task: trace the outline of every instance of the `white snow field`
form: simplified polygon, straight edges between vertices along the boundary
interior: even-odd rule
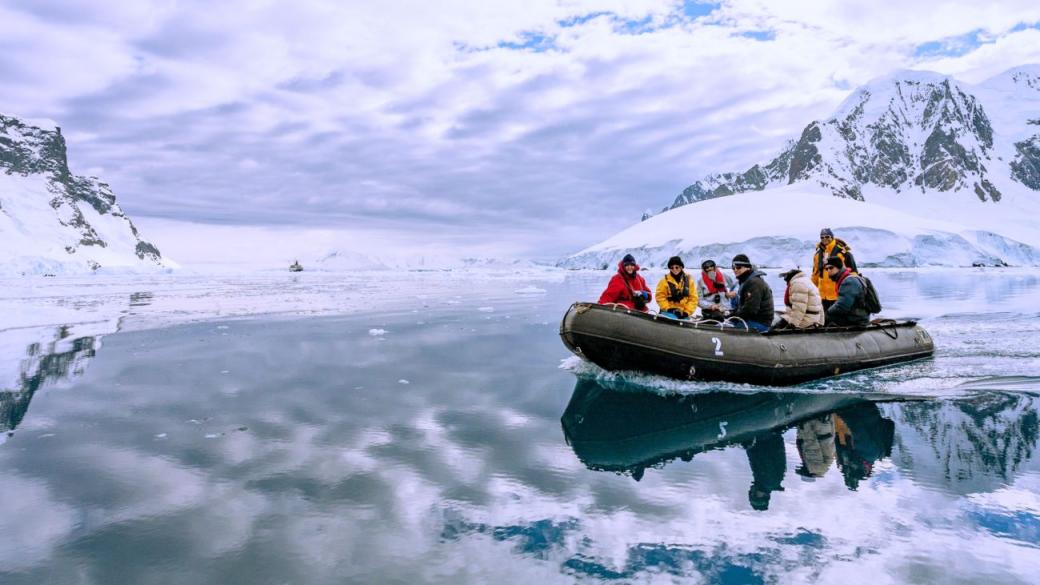
[[[757,264],[764,267],[809,266],[820,229],[827,226],[851,245],[858,262],[866,266],[971,266],[975,261],[994,266],[1002,260],[1015,265],[1040,266],[1040,233],[1034,225],[1040,216],[1040,198],[1024,198],[1006,206],[958,205],[919,198],[913,211],[871,202],[862,202],[835,197],[809,185],[797,184],[779,188],[738,194],[679,207],[639,223],[560,262],[560,266],[576,268],[613,267],[625,253],[633,253],[643,266],[662,266],[672,254],[684,256],[691,267],[710,257],[725,265],[734,254],[745,253]]]

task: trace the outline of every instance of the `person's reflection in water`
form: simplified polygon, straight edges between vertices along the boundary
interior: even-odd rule
[[[836,458],[834,431],[834,423],[831,413],[814,418],[797,425],[796,444],[802,464],[794,471],[802,477],[810,480],[823,477]]]
[[[836,440],[836,449],[838,465],[850,490],[856,490],[860,481],[870,476],[875,463],[881,459],[890,456],[894,437],[894,422],[882,416],[876,404],[864,403],[837,412],[833,415]]]
[[[772,491],[783,491],[782,482],[786,469],[786,460],[785,449],[782,434],[779,430],[773,430],[756,436],[749,442],[743,444],[749,461],[753,478],[748,494],[750,504],[753,509],[762,511],[768,509],[770,499]]]

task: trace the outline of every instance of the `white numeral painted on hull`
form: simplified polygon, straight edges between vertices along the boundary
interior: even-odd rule
[[[723,357],[724,353],[721,348],[721,339],[717,337],[711,338],[715,345],[714,355]]]
[[[720,433],[717,435],[717,439],[722,439],[727,435],[726,426],[728,425],[728,421],[720,421],[719,424]]]

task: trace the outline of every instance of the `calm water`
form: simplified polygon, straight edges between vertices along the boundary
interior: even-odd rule
[[[880,272],[875,276],[889,315],[920,317],[940,347],[935,359],[781,390],[675,382],[642,375],[611,376],[570,360],[557,335],[558,320],[571,300],[594,298],[606,276],[578,275],[542,286],[546,294],[514,295],[507,285],[470,306],[429,299],[392,312],[367,315],[213,321],[90,337],[55,329],[52,341],[22,347],[20,382],[0,391],[0,428],[9,431],[0,448],[0,583],[245,583],[719,582],[964,583],[1039,583],[1040,571],[1040,280],[1026,272]],[[128,300],[131,315],[164,293],[141,291]]]

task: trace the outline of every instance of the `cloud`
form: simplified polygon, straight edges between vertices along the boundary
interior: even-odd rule
[[[1040,22],[1040,8],[1015,0],[997,6],[939,2],[913,4],[731,1],[721,3],[635,2],[587,0],[484,4],[460,0],[433,4],[396,0],[374,4],[307,1],[292,4],[232,2],[217,5],[156,0],[125,10],[91,8],[90,3],[16,2],[0,10],[0,69],[6,82],[0,112],[57,119],[67,134],[73,169],[102,168],[128,214],[199,222],[404,230],[481,247],[511,237],[502,247],[544,257],[573,251],[632,223],[644,208],[666,206],[678,191],[707,172],[742,169],[775,151],[813,118],[826,117],[854,86],[898,68],[931,68],[976,79],[1028,60],[1040,60],[1031,23]]]

